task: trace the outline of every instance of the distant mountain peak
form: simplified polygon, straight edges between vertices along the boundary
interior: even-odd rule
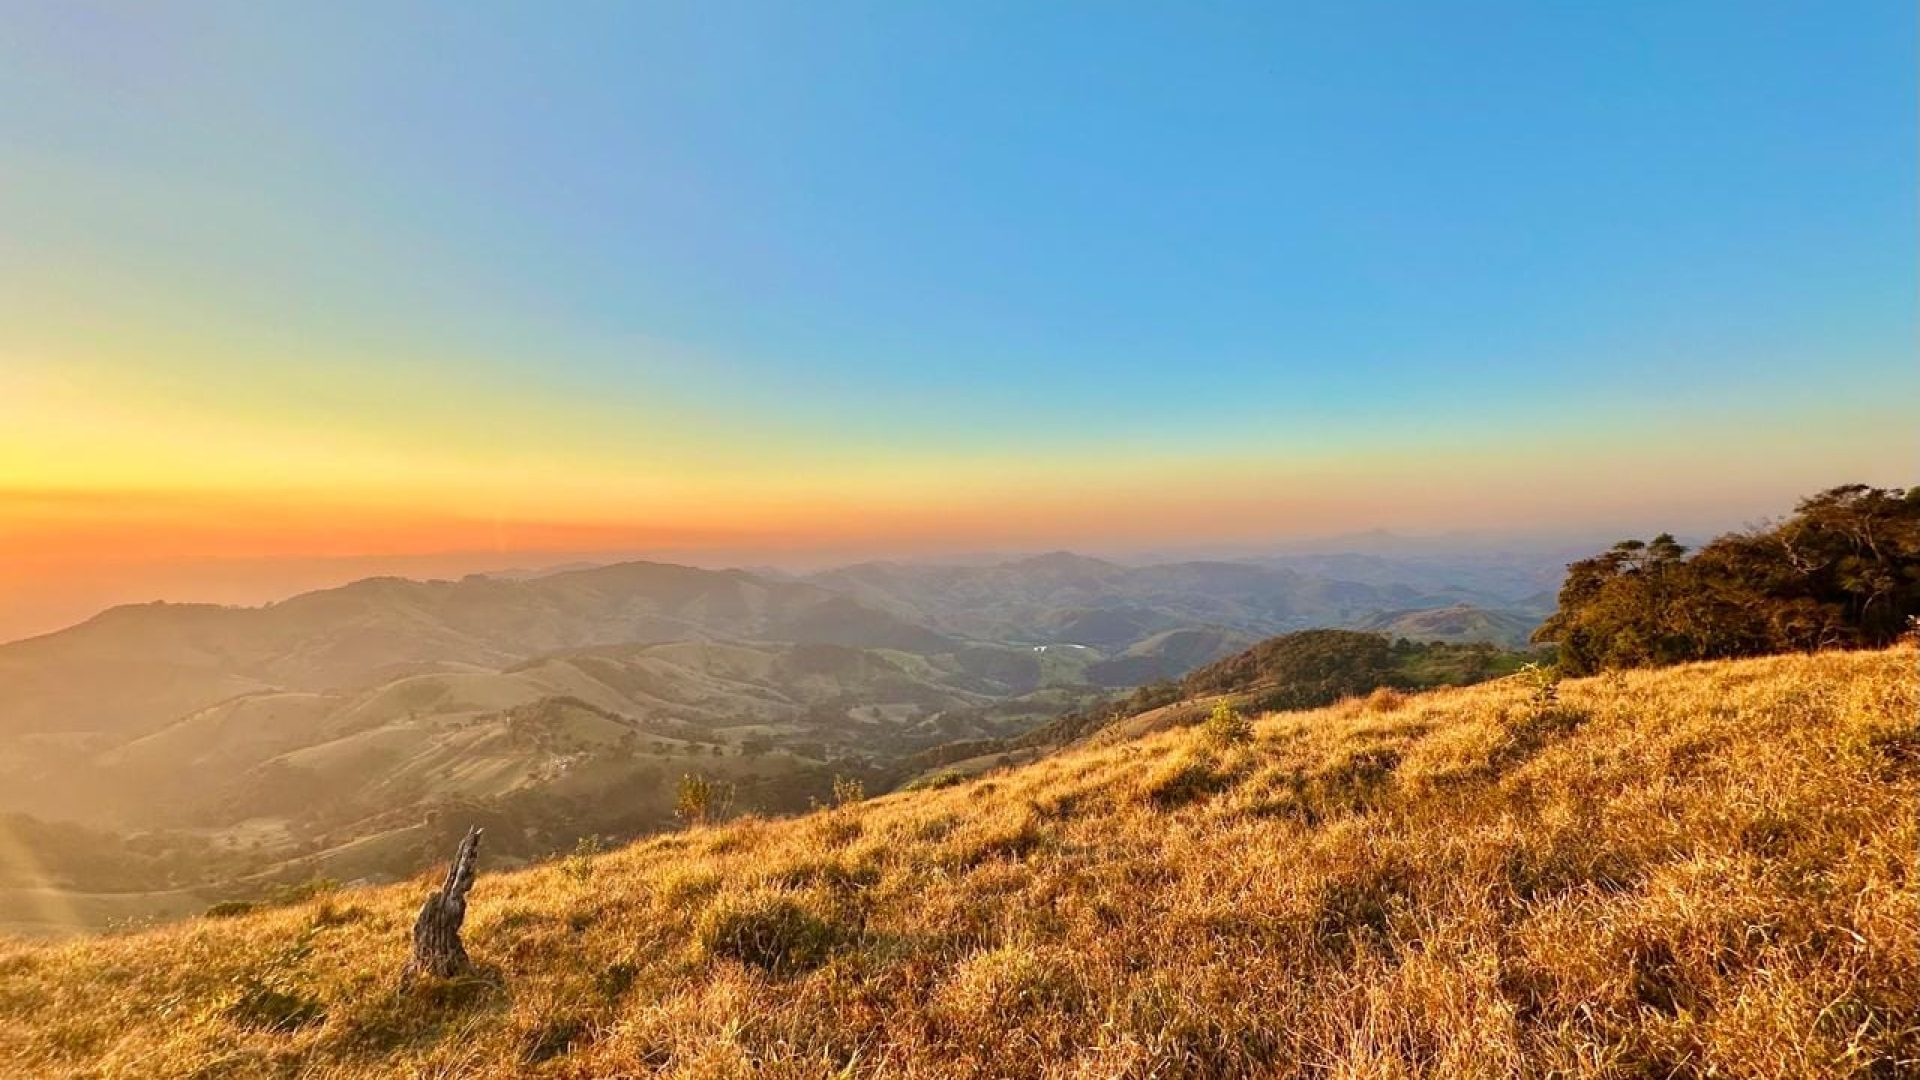
[[[1059,572],[1090,571],[1101,572],[1122,569],[1118,565],[1101,559],[1064,550],[1063,549],[1004,562],[1003,567]]]

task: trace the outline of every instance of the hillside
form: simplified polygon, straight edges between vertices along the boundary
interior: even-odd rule
[[[1459,643],[1486,642],[1509,647],[1524,647],[1541,621],[1538,617],[1512,611],[1489,609],[1466,604],[1459,604],[1446,607],[1381,613],[1357,623],[1355,628],[1383,633],[1391,637],[1415,640]]]
[[[1090,665],[1086,676],[1098,685],[1111,688],[1136,686],[1165,679],[1177,678],[1197,668],[1251,646],[1256,640],[1244,632],[1217,628],[1196,627],[1162,631],[1135,643],[1116,656]]]
[[[1545,654],[1500,650],[1484,643],[1464,644],[1392,640],[1376,632],[1318,629],[1274,636],[1188,672],[1178,679],[1158,681],[1086,709],[1070,710],[1015,738],[975,747],[982,756],[971,764],[982,767],[1002,753],[1029,750],[1045,752],[1072,744],[1113,726],[1133,735],[1184,722],[1197,722],[1212,699],[1226,696],[1239,707],[1260,710],[1317,707],[1382,689],[1411,690],[1468,685],[1512,673]]]
[[[1420,541],[1383,534],[1340,537],[1335,551],[1273,555],[1252,560],[1261,565],[1288,569],[1314,576],[1371,585],[1408,584],[1425,593],[1449,598],[1449,602],[1542,615],[1553,610],[1555,592],[1564,578],[1567,563],[1588,554],[1586,545],[1547,544],[1503,550],[1443,550],[1422,550],[1431,546]]]
[[[88,841],[97,858],[64,860],[58,848],[75,842],[52,827],[19,832],[12,844],[36,863],[52,860],[67,869],[32,888],[0,880],[0,928],[45,929],[54,890],[105,919],[193,912],[213,897],[249,897],[274,884],[314,877],[384,881],[414,872],[432,856],[425,820],[449,805],[494,823],[493,854],[528,857],[565,849],[586,834],[630,836],[671,827],[675,780],[693,770],[737,785],[741,807],[768,813],[802,811],[842,773],[884,788],[899,778],[897,763],[939,744],[1017,734],[1059,710],[1055,694],[1071,692],[1091,657],[982,646],[932,656],[830,645],[679,643],[599,647],[555,653],[500,670],[410,675],[353,692],[260,692],[209,706],[144,736],[91,752],[70,745],[0,767],[5,809],[45,809],[136,837],[142,848]],[[1069,687],[1028,697],[1056,681]]]
[[[58,633],[0,646],[0,733],[96,731],[139,734],[200,708],[253,691],[343,691],[412,674],[499,668],[542,653],[601,645],[704,639],[745,639],[941,652],[955,647],[949,639],[816,585],[765,580],[740,572],[635,562],[513,581],[475,575],[456,582],[374,578],[253,608],[157,603],[116,608]]]
[[[1071,642],[1121,651],[1165,631],[1194,627],[1225,628],[1258,637],[1307,627],[1348,625],[1384,611],[1440,606],[1466,599],[1456,591],[1443,588],[1429,592],[1402,582],[1359,583],[1250,562],[1190,561],[1130,566],[1064,552],[986,565],[865,563],[813,575],[809,580],[902,619],[952,635],[984,640]]]
[[[1133,567],[1063,553],[985,566],[868,563],[814,575],[807,580],[634,561],[534,576],[474,575],[453,582],[371,578],[253,608],[158,602],[112,608],[74,627],[0,646],[0,739],[39,734],[98,734],[110,740],[144,734],[187,714],[248,693],[349,691],[411,675],[495,669],[547,653],[606,645],[697,640],[793,642],[942,655],[975,644],[1077,644],[1099,651],[1099,684],[1112,687],[1174,675],[1232,651],[1252,638],[1303,627],[1359,624],[1383,615],[1461,602],[1462,591],[1443,586],[1430,593],[1396,582],[1353,583],[1249,563],[1185,562]]]
[[[1912,648],[1725,662],[1613,674],[1543,687],[1516,679],[1404,698],[1394,694],[1260,719],[1247,741],[1191,727],[1079,752],[942,790],[891,795],[787,821],[742,820],[513,874],[482,871],[467,935],[481,978],[395,992],[412,913],[433,883],[348,891],[253,914],[55,946],[0,945],[0,1073],[24,1076],[941,1076],[1898,1076],[1920,1067],[1920,893],[1913,856],[1920,839],[1920,688]]]

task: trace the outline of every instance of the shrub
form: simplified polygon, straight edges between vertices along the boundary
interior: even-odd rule
[[[733,784],[710,779],[700,773],[689,773],[682,776],[678,784],[676,795],[675,816],[688,827],[706,824],[724,817],[733,803],[735,792]]]
[[[1560,676],[1557,668],[1529,662],[1521,668],[1517,675],[1523,686],[1528,687],[1530,704],[1537,709],[1549,708],[1558,703],[1558,687]]]
[[[915,779],[901,789],[906,791],[939,790],[953,787],[965,782],[968,778],[965,774],[951,770],[943,771]]]
[[[838,809],[865,800],[865,791],[863,782],[856,778],[843,777],[836,775],[832,782],[832,795],[833,805]]]
[[[1251,721],[1239,712],[1230,702],[1223,700],[1215,703],[1209,716],[1202,726],[1203,739],[1216,746],[1225,747],[1244,744],[1253,741],[1253,727]]]
[[[598,835],[589,835],[579,838],[572,853],[566,857],[563,868],[565,873],[574,880],[583,882],[589,879],[593,872],[595,858],[603,849]]]
[[[1557,642],[1561,661],[1574,676],[1617,667],[1658,666],[1689,661],[1833,647],[1881,646],[1894,642],[1920,612],[1920,487],[1882,489],[1846,484],[1801,500],[1792,517],[1775,525],[1719,537],[1691,556],[1669,533],[1648,541],[1624,540],[1598,556],[1570,564],[1555,613],[1535,633],[1535,640]]]

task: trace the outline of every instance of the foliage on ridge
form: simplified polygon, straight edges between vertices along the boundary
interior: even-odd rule
[[[1011,747],[1061,745],[1077,740],[1116,721],[1193,698],[1229,694],[1247,697],[1250,707],[1260,710],[1314,708],[1386,688],[1409,690],[1471,684],[1517,671],[1530,655],[1482,643],[1416,642],[1367,631],[1316,628],[1272,637],[1238,653],[1192,671],[1181,679],[1156,682],[1095,708],[1070,712],[1006,744]]]
[[[1878,647],[1890,643],[1920,617],[1920,487],[1879,489],[1857,484],[1836,487],[1802,500],[1790,519],[1768,526],[1721,536],[1690,556],[1671,534],[1662,534],[1647,542],[1626,539],[1598,556],[1572,564],[1559,597],[1559,608],[1536,633],[1535,640],[1558,643],[1561,663],[1572,673],[1834,647]]]

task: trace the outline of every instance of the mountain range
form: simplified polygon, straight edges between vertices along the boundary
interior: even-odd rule
[[[1127,663],[1106,669],[1098,682],[1118,686],[1173,675],[1271,634],[1310,627],[1371,625],[1435,607],[1462,611],[1465,594],[1514,612],[1407,627],[1411,633],[1443,640],[1510,640],[1542,612],[1537,596],[1490,593],[1443,582],[1344,581],[1287,567],[1238,562],[1188,562],[1132,567],[1062,552],[979,567],[868,562],[793,580],[638,561],[523,578],[472,575],[454,582],[373,578],[259,607],[158,603],[115,607],[75,627],[0,647],[0,733],[65,732],[142,733],[181,715],[241,694],[286,690],[321,692],[366,687],[406,675],[496,669],[550,652],[604,645],[693,640],[771,641],[944,654],[970,643],[1083,646]]]
[[[473,575],[454,582],[373,578],[259,607],[158,603],[113,608],[76,627],[0,647],[0,732],[57,731],[141,732],[186,712],[241,694],[272,690],[328,691],[371,685],[406,675],[503,667],[548,652],[601,645],[684,640],[767,640],[941,652],[955,645],[943,636],[816,585],[655,563],[627,563],[519,580]]]

